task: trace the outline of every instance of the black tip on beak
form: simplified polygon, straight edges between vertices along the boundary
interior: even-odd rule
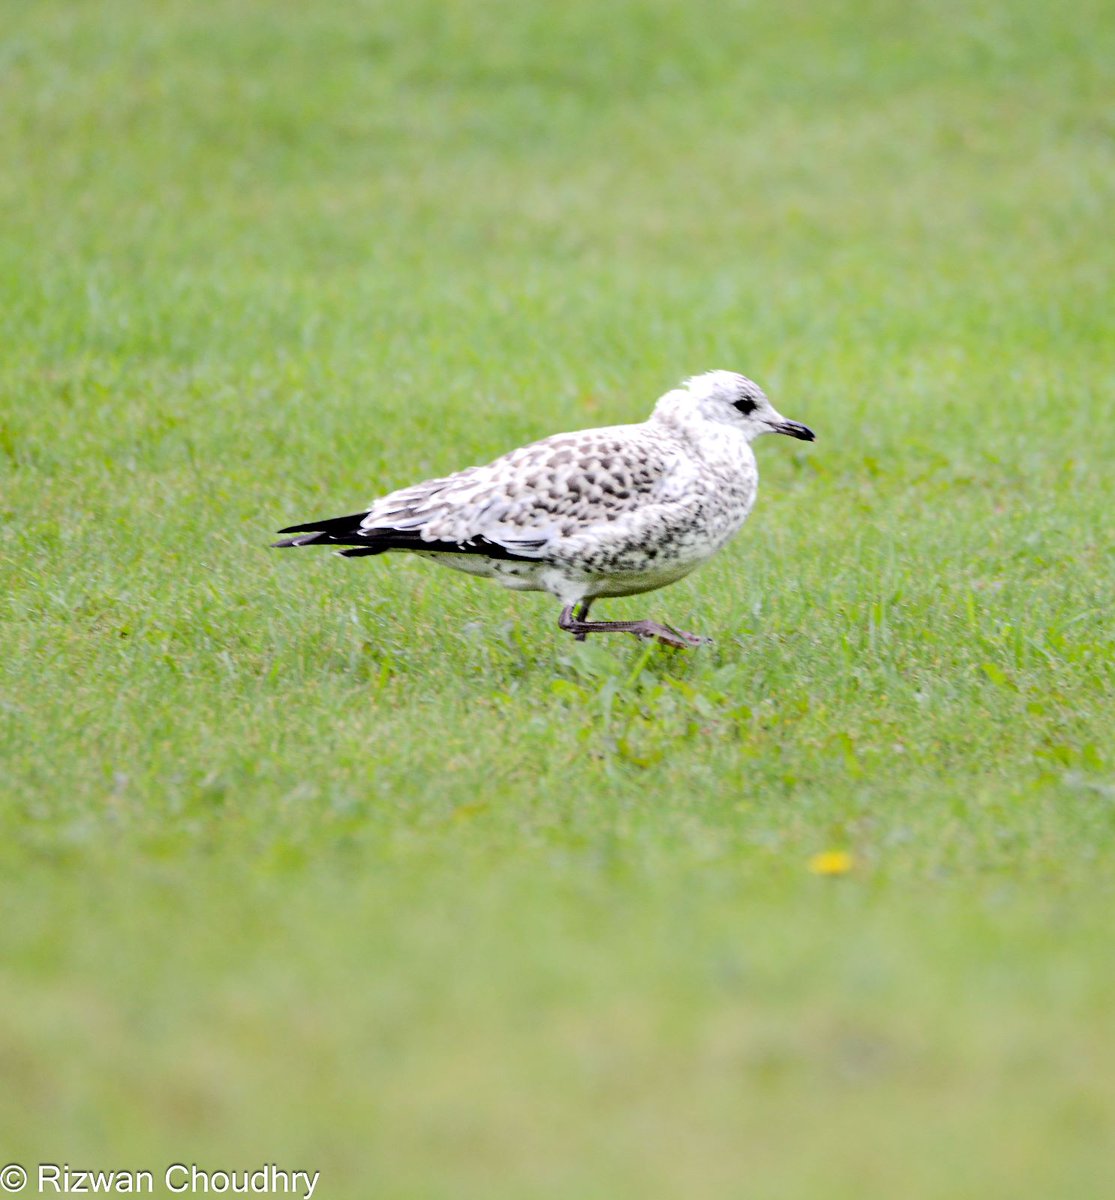
[[[811,429],[800,423],[789,421],[783,421],[772,426],[774,432],[787,435],[803,441],[815,442],[815,435]]]

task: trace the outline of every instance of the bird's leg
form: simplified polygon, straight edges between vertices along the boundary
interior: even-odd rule
[[[567,606],[563,611],[558,623],[564,628],[569,628],[573,634],[576,640],[583,642],[586,638],[588,630],[573,628],[573,624],[579,626],[587,624],[586,620],[592,602],[591,599],[584,599],[575,605]],[[569,620],[572,625],[561,624]]]
[[[559,627],[573,634],[576,640],[583,641],[589,633],[628,632],[645,639],[655,638],[661,643],[680,648],[692,648],[709,643],[711,639],[684,631],[676,630],[657,622],[647,619],[632,621],[586,621],[591,600],[582,600],[576,605],[566,605],[559,618]]]

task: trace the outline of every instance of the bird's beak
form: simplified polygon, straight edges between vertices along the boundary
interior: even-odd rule
[[[812,430],[803,424],[791,421],[779,419],[781,420],[771,423],[770,427],[773,432],[790,436],[803,441],[815,441],[815,435]]]

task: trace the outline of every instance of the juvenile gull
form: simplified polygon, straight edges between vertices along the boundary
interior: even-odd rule
[[[517,590],[549,591],[564,604],[558,624],[580,641],[589,633],[627,632],[679,647],[697,646],[709,640],[653,621],[588,621],[589,608],[596,598],[648,592],[679,580],[721,549],[743,524],[756,499],[758,472],[750,441],[772,431],[812,442],[813,431],[778,414],[758,385],[733,371],[714,371],[693,377],[660,398],[647,422],[554,435],[511,452],[492,462],[392,492],[356,514],[291,526],[279,532],[300,535],[274,544],[279,547],[321,544],[346,546],[337,553],[350,558],[404,549]]]

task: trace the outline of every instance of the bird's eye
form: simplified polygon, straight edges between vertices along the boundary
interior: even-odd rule
[[[750,397],[743,397],[734,403],[734,407],[743,415],[747,416],[754,412],[757,406],[757,401]]]

